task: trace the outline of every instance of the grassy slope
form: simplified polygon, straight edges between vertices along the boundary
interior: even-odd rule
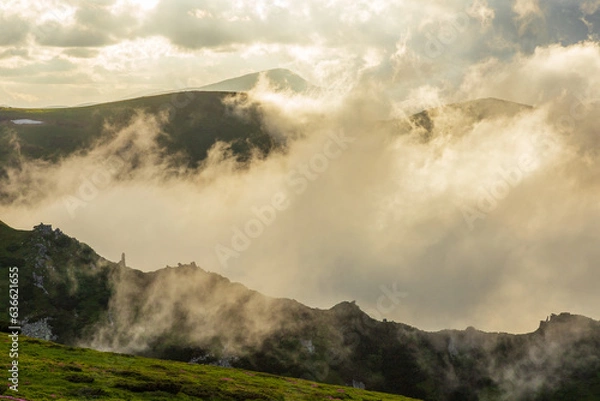
[[[20,337],[19,365],[20,370],[18,395],[4,385],[0,388],[0,394],[22,398],[29,401],[60,400],[83,400],[87,399],[112,400],[301,400],[412,400],[405,397],[361,390],[348,387],[319,384],[312,382],[235,369],[167,361],[102,352],[86,349],[68,347],[40,340]],[[9,337],[2,332],[1,350],[3,371],[8,364]]]
[[[108,123],[118,128],[126,126],[138,110],[153,114],[168,112],[170,117],[169,122],[162,128],[166,134],[161,144],[168,153],[183,152],[188,156],[188,162],[192,167],[205,158],[208,149],[218,140],[234,143],[232,149],[244,158],[252,146],[266,151],[272,146],[270,137],[262,130],[257,110],[252,110],[244,117],[237,116],[232,110],[223,104],[223,100],[234,94],[228,93],[191,91],[172,94],[152,96],[116,102],[83,107],[46,109],[32,109],[0,108],[0,165],[14,164],[14,152],[10,143],[13,133],[19,139],[21,155],[33,159],[56,160],[79,150],[87,149],[99,140],[105,138],[104,125]],[[30,119],[44,121],[43,125],[15,125],[10,121],[16,119]]]

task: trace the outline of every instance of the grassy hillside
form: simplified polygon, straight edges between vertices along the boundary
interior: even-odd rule
[[[174,362],[68,347],[40,340],[21,337],[19,357],[19,392],[15,393],[4,385],[0,387],[0,394],[20,398],[28,401],[61,400],[166,400],[340,400],[412,400],[405,397],[361,390],[343,386],[335,386],[230,368]],[[7,335],[2,332],[2,365],[6,368],[9,344]]]
[[[0,294],[8,294],[8,267],[19,266],[19,312],[24,334],[69,345],[88,344],[98,348],[137,353],[142,356],[187,362],[192,360],[255,371],[322,382],[337,386],[355,381],[364,383],[366,388],[423,399],[444,401],[487,400],[600,400],[600,322],[567,313],[552,316],[533,333],[518,335],[481,332],[472,328],[463,331],[449,330],[431,333],[398,323],[374,321],[354,303],[344,301],[328,310],[313,309],[291,300],[270,298],[192,264],[145,273],[106,261],[87,246],[46,225],[38,225],[31,231],[22,231],[0,224]],[[145,372],[141,375],[118,377],[107,385],[112,392],[121,389],[110,385],[118,380],[133,380],[134,384],[122,384],[137,391],[146,388],[135,380],[159,376]],[[8,327],[7,301],[3,301],[0,329]],[[155,389],[184,391],[167,384]],[[0,350],[3,362],[8,353]],[[80,382],[71,389],[78,392]]]
[[[207,150],[218,140],[233,143],[232,149],[243,159],[252,147],[267,151],[272,147],[270,136],[261,128],[259,111],[255,109],[248,110],[243,117],[236,114],[222,101],[232,93],[190,91],[171,94],[167,94],[83,107],[65,108],[35,109],[0,108],[0,166],[17,163],[14,147],[15,139],[19,142],[20,153],[26,158],[49,160],[53,161],[77,151],[85,150],[100,140],[107,139],[109,134],[104,129],[104,125],[108,123],[117,128],[126,126],[139,111],[156,115],[162,112],[168,113],[169,121],[163,128],[165,135],[161,137],[161,145],[166,154],[183,153],[187,158],[187,162],[192,167],[205,158]],[[44,122],[39,125],[15,125],[11,120],[30,119]]]

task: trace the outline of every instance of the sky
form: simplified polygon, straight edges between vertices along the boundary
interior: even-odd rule
[[[247,73],[274,68],[289,68],[315,84],[329,86],[333,80],[352,79],[366,70],[377,70],[384,75],[393,66],[388,61],[428,59],[430,70],[426,70],[429,79],[456,79],[468,65],[489,57],[508,58],[519,52],[532,53],[536,46],[554,43],[573,44],[597,34],[598,1],[537,0],[413,1],[345,1],[337,0],[296,2],[284,0],[268,1],[118,0],[75,1],[53,0],[41,2],[22,0],[7,0],[0,4],[0,103],[14,107],[67,106],[112,100],[160,91],[196,87]]]
[[[242,169],[228,154],[225,144],[216,144],[203,168],[176,177],[168,176],[155,154],[164,117],[139,115],[131,125],[88,154],[73,156],[53,166],[27,161],[2,184],[27,202],[0,205],[2,220],[22,229],[44,221],[87,243],[108,259],[118,260],[125,251],[128,265],[146,271],[190,261],[272,296],[294,298],[310,306],[328,308],[344,300],[354,300],[372,316],[407,323],[428,330],[473,326],[490,331],[526,332],[534,330],[548,314],[569,311],[600,319],[598,312],[600,194],[597,92],[600,87],[600,1],[533,0],[369,1],[104,1],[4,2],[0,7],[0,103],[19,108],[99,102],[167,90],[178,90],[270,68],[288,68],[325,90],[312,94],[273,93],[264,81],[246,98],[232,98],[229,105],[239,113],[259,102],[264,126],[270,134],[290,137],[288,152],[254,159]],[[437,112],[432,140],[423,141],[418,127],[409,127],[407,136],[374,127],[371,121],[400,119],[415,112],[447,104],[491,97],[533,106],[525,109],[495,102],[496,117],[481,121],[474,113],[447,108]],[[126,181],[106,178],[97,194],[75,211],[64,204],[95,174],[106,174],[106,162],[128,140],[143,157],[138,172]]]

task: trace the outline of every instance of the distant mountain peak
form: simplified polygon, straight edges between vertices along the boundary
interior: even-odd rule
[[[263,76],[268,79],[275,90],[290,90],[294,92],[301,93],[313,87],[309,82],[299,75],[288,69],[282,68],[276,68],[269,70],[251,73],[237,77],[221,81],[198,88],[198,90],[205,91],[232,92],[246,92],[252,90]]]
[[[355,301],[343,301],[328,309],[332,312],[339,315],[358,315],[365,314],[356,303]]]

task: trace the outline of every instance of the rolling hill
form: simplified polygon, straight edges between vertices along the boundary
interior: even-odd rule
[[[141,111],[149,116],[165,116],[166,120],[161,127],[163,134],[157,139],[165,157],[176,154],[182,156],[178,159],[188,167],[195,168],[205,159],[208,151],[218,140],[229,143],[234,154],[242,161],[254,150],[265,153],[283,144],[274,141],[262,124],[260,108],[251,106],[241,115],[227,105],[227,100],[238,95],[242,100],[246,95],[242,93],[252,89],[262,75],[269,79],[276,89],[300,92],[310,89],[311,85],[290,70],[275,69],[227,80],[192,90],[143,97],[101,104],[68,108],[22,109],[0,106],[0,178],[7,167],[16,167],[21,160],[38,160],[55,161],[78,152],[86,152],[96,145],[111,139],[115,132],[127,126]]]
[[[190,91],[171,94],[159,95],[84,107],[39,109],[0,108],[0,166],[15,165],[19,161],[17,157],[55,161],[74,153],[87,151],[97,144],[111,139],[117,131],[129,125],[139,111],[155,116],[165,112],[168,117],[162,128],[164,134],[157,140],[165,155],[182,153],[187,164],[194,167],[205,158],[208,150],[217,141],[232,143],[232,150],[242,159],[248,155],[251,149],[259,149],[265,153],[273,147],[273,141],[261,126],[259,110],[251,109],[243,116],[237,115],[223,102],[234,94],[219,92]],[[11,121],[28,119],[43,122],[40,124],[16,124]],[[14,148],[18,142],[18,153]]]

